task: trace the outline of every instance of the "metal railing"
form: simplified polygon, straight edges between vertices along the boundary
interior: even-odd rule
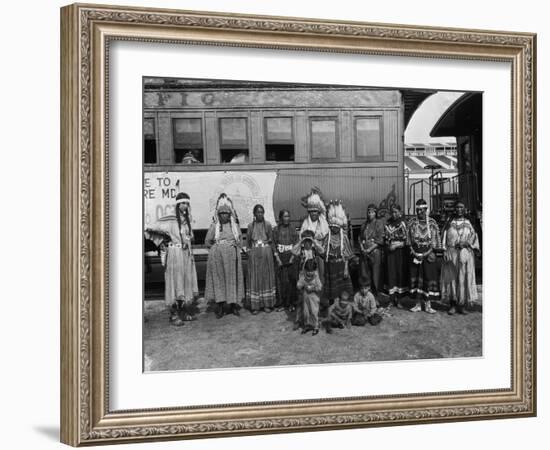
[[[472,172],[464,173],[460,173],[452,177],[445,177],[443,171],[437,171],[427,178],[419,179],[411,183],[409,177],[405,177],[406,188],[408,192],[407,199],[407,214],[414,214],[414,207],[417,200],[424,199],[428,203],[430,210],[437,213],[443,210],[445,202],[448,198],[462,199],[470,209],[475,210],[479,208],[478,183],[476,174]]]

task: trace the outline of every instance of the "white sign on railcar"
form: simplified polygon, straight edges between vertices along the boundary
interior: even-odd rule
[[[275,171],[250,172],[234,171],[230,172],[145,172],[144,177],[144,223],[145,227],[165,218],[175,215],[175,197],[180,192],[186,192],[191,198],[191,204],[193,221],[192,225],[196,229],[207,229],[211,224],[217,199],[220,194],[225,192],[233,201],[242,229],[246,227],[253,219],[252,208],[257,204],[264,206],[266,219],[274,225],[275,219],[273,208],[273,194],[275,182],[277,175]]]

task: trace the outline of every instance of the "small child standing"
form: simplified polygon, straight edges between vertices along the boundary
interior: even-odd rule
[[[308,259],[304,265],[303,271],[300,273],[297,287],[300,297],[296,321],[302,325],[302,335],[311,330],[313,336],[319,333],[319,317],[320,295],[322,288],[322,284],[319,278],[316,262],[312,259]]]
[[[350,299],[350,296],[347,290],[342,290],[340,296],[335,298],[333,303],[328,310],[328,317],[325,323],[327,333],[332,333],[332,328],[338,328],[342,329],[345,327],[351,327],[353,311],[353,303]]]
[[[354,295],[353,308],[352,325],[357,326],[364,326],[366,323],[378,320],[378,324],[380,320],[374,318],[380,315],[376,314],[377,309],[376,300],[370,289],[369,283],[367,279],[362,277],[360,280],[360,290]]]
[[[318,265],[319,260],[322,249],[317,243],[314,238],[314,231],[306,230],[300,234],[300,240],[293,248],[291,252],[299,263],[299,276],[305,272],[305,266],[308,261],[314,261],[317,273],[319,274]],[[302,327],[303,329],[303,305],[302,296],[300,293],[298,297],[298,302],[296,306],[296,311],[294,325],[294,331]],[[319,294],[319,298],[321,298],[322,288]],[[320,277],[318,274],[318,277],[321,283]]]

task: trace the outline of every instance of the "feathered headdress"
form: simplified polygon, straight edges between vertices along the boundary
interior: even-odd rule
[[[316,187],[311,189],[310,193],[306,196],[302,198],[302,205],[307,208],[308,211],[313,210],[317,210],[322,215],[326,215],[326,209],[325,204],[323,200],[321,191]]]
[[[217,199],[213,221],[217,226],[219,223],[219,213],[225,212],[230,214],[230,222],[232,231],[234,236],[237,241],[238,239],[238,220],[237,216],[232,200],[225,193],[221,193]],[[219,237],[221,225],[215,227],[215,239],[217,240]]]
[[[219,213],[224,212],[231,214],[233,216],[235,215],[235,211],[233,203],[231,199],[225,193],[221,193],[218,198],[216,203],[215,212],[216,217]]]
[[[346,212],[344,206],[340,200],[336,200],[329,203],[328,208],[327,219],[329,226],[337,226],[344,229],[347,228],[347,224],[348,222]]]
[[[338,233],[340,241],[340,255],[343,259],[344,245],[344,231],[347,227],[348,221],[346,213],[343,205],[340,200],[335,200],[330,202],[328,206],[328,210],[327,221],[329,226],[328,241],[330,246],[332,235],[332,231],[330,227],[335,226],[340,228]],[[330,251],[326,251],[326,261],[328,261]]]

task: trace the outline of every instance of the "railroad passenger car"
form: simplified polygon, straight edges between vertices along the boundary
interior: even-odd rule
[[[200,279],[204,278],[204,263],[207,253],[203,245],[206,232],[212,220],[214,205],[219,194],[224,191],[233,199],[243,231],[252,219],[252,207],[259,202],[265,207],[266,219],[274,224],[279,210],[284,207],[290,210],[294,226],[299,226],[306,213],[301,200],[313,188],[319,189],[325,199],[342,199],[350,218],[352,240],[365,217],[367,204],[374,203],[386,208],[397,202],[405,207],[403,134],[406,122],[421,101],[433,92],[339,86],[154,78],[144,80],[143,116],[144,148],[144,226],[174,215],[174,198],[179,191],[187,192],[191,197],[193,223],[197,244],[194,249]],[[162,282],[162,273],[157,270],[158,260],[146,257],[146,286]]]

